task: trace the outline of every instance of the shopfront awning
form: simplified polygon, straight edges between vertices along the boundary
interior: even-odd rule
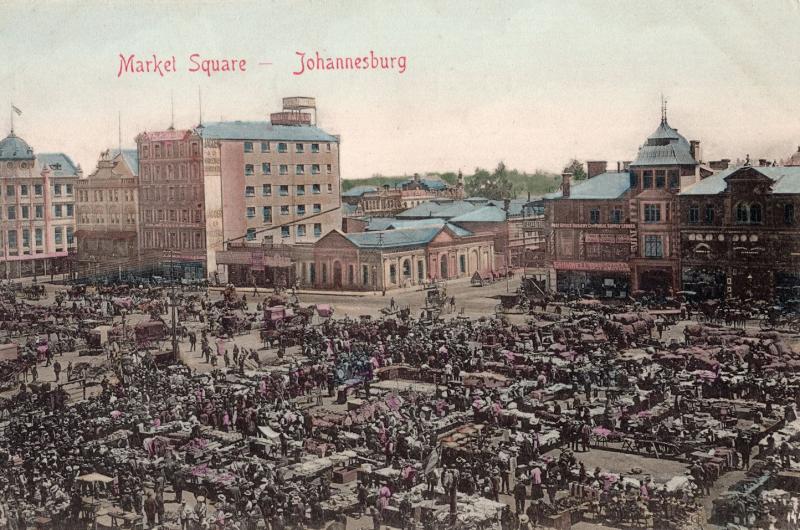
[[[628,264],[623,262],[601,262],[579,261],[556,261],[552,263],[556,270],[567,271],[605,272],[630,273],[630,268]]]

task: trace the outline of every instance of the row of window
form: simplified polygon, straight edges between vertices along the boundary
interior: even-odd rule
[[[143,234],[145,248],[172,249],[201,249],[205,248],[205,243],[203,235],[201,231],[183,231],[179,232],[173,231],[166,232],[162,230],[145,230]]]
[[[103,215],[97,215],[81,214],[79,220],[80,223],[87,224],[93,223],[94,224],[105,224],[107,218]],[[115,213],[110,213],[108,219],[110,224],[114,224],[118,225],[122,224],[123,214]],[[124,216],[126,224],[130,225],[135,224],[136,216],[134,213],[128,213]]]
[[[134,191],[129,189],[124,189],[122,194],[120,194],[118,189],[109,189],[111,190],[78,190],[78,202],[119,202],[121,197],[124,202],[132,202],[134,198]],[[91,191],[91,201],[90,198],[90,191]]]
[[[27,184],[20,184],[17,186],[10,184],[5,186],[5,195],[8,197],[13,197],[17,195],[17,187],[19,188],[18,193],[20,197],[28,197],[32,188]],[[73,184],[66,184],[54,183],[52,186],[53,195],[57,197],[64,195],[69,196],[73,196]],[[43,194],[43,184],[34,184],[32,186],[33,195],[40,198]],[[0,192],[2,192],[1,187]]]
[[[308,165],[304,164],[296,164],[294,168],[294,175],[306,175],[306,166],[310,166],[310,174],[317,175],[321,172],[321,164],[312,164]],[[265,162],[261,164],[261,174],[266,175],[272,175],[272,164]],[[255,175],[255,166],[252,164],[245,164],[245,176],[251,176]],[[286,164],[279,164],[279,175],[289,175],[288,165]],[[326,174],[332,174],[332,164],[326,164]]]
[[[21,236],[21,247],[26,248],[31,247],[31,230],[26,228],[19,231],[15,230],[7,230],[5,240],[9,248],[17,248],[19,243],[18,236]],[[62,245],[65,233],[67,244],[72,245],[74,242],[74,231],[72,227],[66,227],[66,231],[63,227],[54,227],[54,241],[55,245]],[[33,232],[34,238],[34,246],[39,247],[44,246],[44,232],[42,228],[35,228]],[[4,247],[3,232],[0,232],[0,248]]]
[[[669,184],[669,189],[676,189],[680,188],[680,176],[678,170],[644,170],[641,172],[642,186],[643,189],[664,188]],[[631,187],[636,187],[638,184],[637,180],[638,176],[636,172],[631,172]]]
[[[299,224],[294,227],[295,229],[296,237],[305,237],[307,234],[307,225],[303,224]],[[314,237],[321,237],[322,233],[322,223],[314,223],[312,227]],[[287,238],[291,237],[291,226],[281,226],[281,238]],[[246,239],[253,242],[256,238],[256,228],[248,228],[246,234]]]
[[[148,186],[142,188],[140,198],[143,202],[165,200],[175,201],[192,200],[202,200],[204,192],[201,187],[193,186]]]
[[[199,179],[200,173],[200,166],[199,161],[191,164],[187,163],[174,164],[170,163],[165,165],[161,164],[141,164],[140,168],[142,181],[150,181],[152,179],[157,181],[166,180],[186,180],[190,178],[193,180]]]
[[[278,192],[279,196],[285,197],[290,195],[290,185],[278,185]],[[272,196],[272,184],[263,184],[261,188],[261,196]],[[306,185],[295,185],[295,196],[305,196],[306,192]],[[256,195],[255,186],[245,186],[245,197],[255,197]],[[320,194],[322,189],[321,184],[312,184],[310,188],[310,194]],[[329,183],[326,187],[327,193],[333,193],[333,186]]]
[[[609,216],[608,221],[611,224],[621,224],[623,220],[623,210],[619,208],[615,208],[609,212]],[[595,208],[590,210],[589,223],[592,224],[597,224],[601,223],[601,214],[600,209]]]
[[[191,149],[188,144],[183,142],[166,142],[164,146],[159,143],[152,144],[153,158],[163,158],[184,157],[191,153],[191,156],[199,156],[200,148],[199,142],[196,141],[191,143]],[[150,145],[142,145],[141,150],[141,158],[150,158]]]
[[[265,153],[271,152],[272,144],[268,141],[260,141],[260,152]],[[253,141],[245,141],[243,145],[244,151],[246,153],[253,153],[255,144]],[[294,143],[294,152],[299,154],[306,153],[306,145],[303,143]],[[284,142],[277,142],[277,153],[288,153],[288,143]],[[320,153],[320,143],[310,143],[310,153]],[[331,143],[324,143],[326,152],[331,152]]]
[[[161,222],[170,221],[168,222],[199,223],[203,222],[203,213],[201,209],[197,209],[191,210],[187,209],[179,210],[173,209],[167,210],[159,209],[157,210],[147,209],[143,211],[143,219],[145,223]]]
[[[272,206],[262,206],[262,219],[264,223],[272,223]],[[303,216],[308,213],[307,206],[308,205],[302,204],[295,206],[297,216]],[[251,219],[256,217],[256,207],[246,207],[246,216]],[[279,207],[280,215],[285,216],[290,214],[290,205],[283,205]],[[311,206],[311,214],[318,214],[322,212],[320,203],[316,203]]]
[[[29,205],[22,205],[20,206],[8,206],[6,209],[6,220],[12,220],[21,219],[25,220],[30,219],[44,219],[44,205],[34,205],[32,209]],[[57,218],[71,218],[74,214],[74,204],[57,204],[53,206],[53,215]],[[0,220],[2,217],[2,209],[0,209]],[[30,216],[32,211],[33,217]]]

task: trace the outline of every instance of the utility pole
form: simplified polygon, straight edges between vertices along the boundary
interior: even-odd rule
[[[169,257],[170,271],[170,276],[171,292],[170,296],[171,306],[171,317],[172,321],[171,330],[171,341],[173,362],[177,362],[179,354],[178,348],[177,329],[176,300],[175,285],[174,264],[175,250],[165,250],[165,255]]]
[[[381,231],[378,235],[379,249],[379,253],[381,269],[382,294],[384,297],[386,293],[385,276],[385,267],[383,259],[383,234]]]

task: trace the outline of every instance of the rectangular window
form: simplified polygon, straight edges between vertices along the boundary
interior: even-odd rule
[[[644,171],[643,172],[643,183],[642,187],[645,188],[652,188],[653,186],[653,172],[650,170],[646,170]]]
[[[298,175],[302,175],[305,173],[305,169],[303,164],[298,164],[296,165],[295,174]]]
[[[306,213],[306,209],[305,205],[297,205],[297,215],[300,216],[304,216]]]
[[[622,210],[618,208],[616,208],[611,211],[611,215],[610,220],[612,224],[620,224],[622,221]]]
[[[17,234],[16,230],[9,230],[8,233],[8,246],[11,248],[16,248],[17,246]]]
[[[321,213],[321,204],[317,203],[316,203],[314,204],[313,205],[313,213],[316,214]]]
[[[328,183],[327,186],[327,191],[328,193],[332,193],[333,192],[333,188],[331,183]]]
[[[281,227],[281,236],[282,238],[286,238],[290,237],[290,227],[286,226],[282,226],[284,227]]]
[[[21,206],[21,219],[29,219],[29,206],[25,205]]]
[[[330,143],[326,143],[326,151],[329,152],[331,151],[331,145]]]
[[[656,188],[664,188],[666,184],[666,178],[665,171],[659,169],[656,173]]]
[[[280,208],[280,214],[283,215],[289,215],[289,206],[287,205],[282,205]]]
[[[71,227],[67,227],[66,230],[67,244],[71,246],[74,242],[74,229]]]
[[[332,166],[331,164],[327,164],[326,167],[326,172],[327,174],[331,174],[332,172]]]
[[[261,152],[264,153],[270,152],[270,143],[265,141],[262,141],[261,144]]]
[[[254,228],[248,228],[246,232],[246,239],[249,241],[254,241],[256,237],[256,232]]]
[[[282,175],[287,175],[288,173],[288,165],[284,164],[280,164],[279,167],[279,174]]]
[[[28,195],[28,186],[25,184],[21,184],[20,187],[20,196],[25,197],[29,196]]]
[[[16,218],[16,207],[14,206],[9,206],[8,208],[8,212],[7,219],[10,220],[15,220]]]
[[[63,237],[62,228],[58,227],[54,229],[54,241],[56,245],[61,245],[63,242]]]
[[[254,168],[253,164],[246,164],[245,167],[245,174],[246,176],[250,176],[254,175]]]
[[[65,187],[66,191],[66,195],[70,196],[73,195],[73,185],[71,184],[66,184]]]
[[[794,225],[795,221],[795,211],[794,204],[784,204],[784,225]]]
[[[314,175],[316,175],[320,173],[320,165],[318,164],[312,164],[311,169],[311,173]]]
[[[22,232],[22,246],[25,247],[30,247],[30,230],[28,229],[23,229]]]
[[[669,182],[669,187],[672,189],[676,189],[680,188],[680,183],[679,172],[676,170],[668,170]]]
[[[54,184],[54,188],[53,186],[55,196],[61,196],[61,190],[62,192],[61,184]]]
[[[299,196],[304,196],[305,194],[305,186],[303,185],[297,185],[296,190],[296,194]]]
[[[272,192],[271,188],[271,184],[263,184],[262,187],[262,195],[265,196],[271,196]]]
[[[663,257],[663,242],[661,236],[653,235],[645,235],[645,257],[650,257],[659,258]]]
[[[315,238],[316,237],[320,237],[322,233],[322,227],[321,223],[314,223],[313,228]]]
[[[271,174],[271,164],[269,163],[262,163],[262,174],[267,175]]]
[[[74,213],[74,205],[72,204],[67,204],[66,207],[66,217],[70,217],[69,218],[73,217]]]
[[[255,216],[255,207],[247,207],[246,210],[246,216],[249,218],[254,218]]]
[[[297,225],[297,228],[296,233],[298,237],[304,237],[306,234],[306,226],[301,224],[302,225]]]
[[[36,205],[35,208],[35,218],[38,219],[42,219],[43,217],[43,206],[41,205]]]
[[[279,195],[282,196],[288,196],[289,194],[289,186],[287,185],[280,185],[279,191]]]
[[[714,220],[714,208],[712,204],[708,204],[705,208],[705,223],[708,224],[713,224]]]
[[[40,184],[35,184],[34,187],[34,195],[37,196],[42,196],[43,192],[43,186]]]
[[[271,223],[272,221],[272,210],[270,206],[264,206],[262,209],[262,219],[264,223]]]
[[[600,210],[598,209],[591,209],[590,212],[590,224],[599,224],[600,222]]]
[[[688,223],[693,224],[699,223],[699,206],[695,205],[691,205],[689,208],[688,217]]]
[[[247,141],[245,142],[244,143],[244,152],[247,153],[252,153],[253,151],[253,142]]]
[[[319,148],[319,144],[317,143],[312,143],[311,146],[311,152],[314,153],[319,153],[320,149]]]
[[[10,197],[16,196],[15,195],[15,189],[14,185],[7,185],[6,188],[6,195]]]
[[[660,222],[661,218],[661,208],[659,204],[644,204],[644,214],[645,222],[651,223]]]
[[[312,184],[312,193],[314,194],[318,194],[322,191],[321,190],[320,184]]]
[[[295,149],[296,153],[303,153],[304,151],[304,144],[300,143],[296,143],[295,145]]]
[[[36,228],[35,231],[35,244],[38,248],[39,247],[43,245],[43,230],[40,228]]]
[[[246,186],[245,189],[245,196],[248,197],[254,197],[255,195],[255,190],[254,186]]]
[[[287,148],[287,144],[285,143],[278,143],[278,152],[281,153],[287,153],[288,149]]]

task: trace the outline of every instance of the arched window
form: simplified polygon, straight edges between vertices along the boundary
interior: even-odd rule
[[[737,223],[749,223],[749,208],[747,203],[738,203],[736,206],[736,219]]]
[[[760,204],[750,204],[749,221],[752,224],[760,224],[762,221],[762,210]]]
[[[404,260],[402,265],[402,269],[403,279],[407,279],[411,278],[412,274],[411,267],[411,263],[410,259],[405,259],[407,260]]]

